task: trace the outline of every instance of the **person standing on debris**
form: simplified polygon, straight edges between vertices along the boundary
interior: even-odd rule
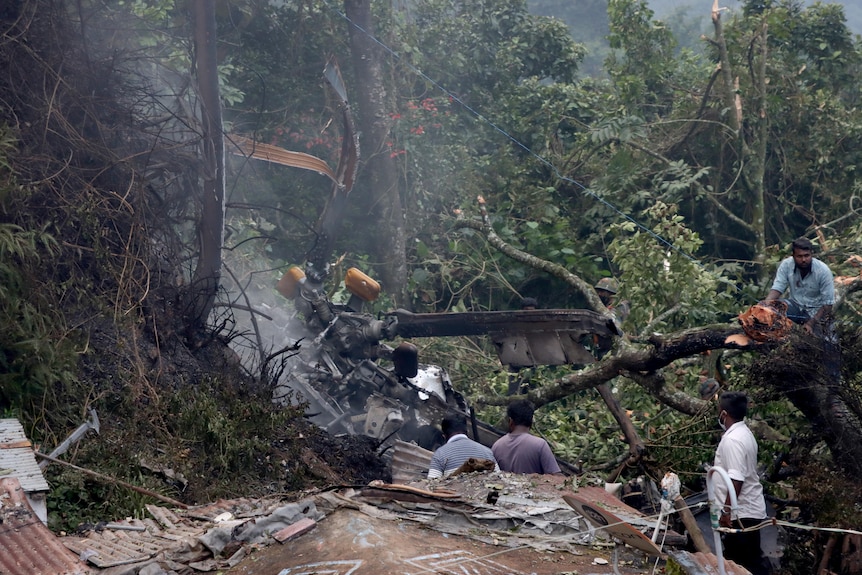
[[[748,411],[748,396],[742,392],[727,391],[720,396],[718,404],[718,421],[723,433],[715,454],[714,465],[723,468],[731,479],[737,498],[737,509],[731,513],[730,496],[724,483],[716,482],[716,496],[718,501],[725,501],[718,523],[724,528],[748,528],[760,524],[767,517],[764,495],[757,471],[758,447],[755,437],[744,420]],[[762,552],[760,530],[737,533],[723,533],[724,556],[749,570],[754,575],[767,575],[771,572],[768,563]]]
[[[626,301],[617,302],[616,297],[619,291],[619,284],[614,278],[604,277],[595,284],[594,289],[605,307],[614,314],[621,325],[624,322],[630,313],[630,304]]]
[[[508,472],[519,473],[562,474],[562,472],[547,441],[530,433],[533,421],[534,407],[528,400],[517,400],[509,404],[507,411],[509,433],[497,440],[491,448],[501,469]]]
[[[467,437],[467,422],[465,416],[458,414],[452,414],[443,418],[441,426],[446,442],[434,452],[428,471],[427,478],[432,479],[448,476],[458,469],[470,458],[483,459],[493,461],[496,472],[500,470],[493,453],[489,448]]]
[[[614,278],[604,277],[595,284],[594,288],[603,305],[614,315],[619,326],[625,321],[630,312],[630,304],[626,301],[616,302],[616,298],[619,291],[619,284]],[[598,359],[602,358],[611,350],[613,343],[613,338],[606,336],[593,335],[593,348]]]
[[[826,264],[813,256],[813,245],[805,236],[792,241],[791,248],[792,255],[781,262],[766,301],[779,300],[785,292],[789,290],[789,299],[782,300],[788,305],[787,317],[804,328],[810,334],[824,335],[831,331],[830,319],[835,297],[833,274]]]

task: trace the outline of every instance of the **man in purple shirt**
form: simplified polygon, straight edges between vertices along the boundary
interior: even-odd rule
[[[533,421],[534,407],[528,400],[517,400],[509,404],[507,410],[509,433],[497,440],[492,447],[493,454],[501,470],[515,473],[562,474],[561,470],[547,441],[530,433]]]

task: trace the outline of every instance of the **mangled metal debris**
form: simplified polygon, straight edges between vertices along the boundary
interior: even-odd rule
[[[90,419],[81,424],[72,434],[47,455],[54,459],[65,453],[70,447],[82,439],[90,430],[95,431],[97,435],[100,430],[100,422],[97,413],[94,408],[89,410]],[[38,463],[39,468],[43,470],[51,463],[51,459],[44,459]]]

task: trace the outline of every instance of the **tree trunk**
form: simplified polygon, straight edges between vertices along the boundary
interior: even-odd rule
[[[192,333],[205,325],[215,299],[220,282],[222,259],[224,216],[224,148],[217,68],[215,4],[208,0],[194,0],[193,8],[197,79],[201,103],[201,178],[203,182],[201,214],[198,228],[200,252],[192,283],[186,295],[185,315],[187,328]]]
[[[767,27],[765,22],[755,39],[752,52],[757,52],[750,71],[753,84],[754,113],[749,115],[748,122],[751,126],[749,141],[743,128],[743,114],[742,101],[739,91],[739,81],[731,66],[717,2],[713,6],[712,18],[715,34],[715,44],[719,52],[723,104],[728,113],[728,124],[734,132],[735,146],[742,163],[741,182],[746,192],[749,216],[747,221],[730,214],[732,220],[742,224],[754,235],[753,260],[757,266],[757,273],[760,283],[765,283],[768,279],[764,265],[766,240],[765,231],[765,195],[764,184],[768,130],[768,121],[766,111],[767,86],[766,71],[767,45]]]
[[[387,97],[384,85],[381,60],[378,47],[372,38],[374,29],[369,0],[345,0],[344,4],[347,17],[354,24],[349,27],[350,44],[356,79],[356,100],[359,106],[359,123],[365,160],[365,170],[360,176],[367,188],[372,220],[366,228],[369,233],[374,233],[377,259],[382,263],[381,276],[383,287],[395,300],[398,307],[408,307],[407,284],[405,217],[402,205],[396,160],[390,156],[386,143],[389,137],[391,119],[387,111]]]
[[[855,412],[852,406],[859,404],[851,398],[845,399],[844,394],[854,394],[852,388],[842,386],[834,375],[834,371],[838,369],[840,358],[838,346],[816,337],[793,333],[784,345],[751,365],[751,380],[775,388],[786,396],[811,424],[813,432],[827,444],[836,462],[853,477],[862,476],[862,413]]]

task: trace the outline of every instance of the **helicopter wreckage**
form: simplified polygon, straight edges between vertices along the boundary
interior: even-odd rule
[[[596,360],[583,342],[595,336],[606,338],[621,335],[613,318],[590,310],[545,309],[451,313],[415,313],[400,309],[376,317],[362,308],[379,297],[380,284],[356,268],[348,269],[343,283],[350,297],[346,305],[331,301],[325,289],[330,275],[329,258],[358,165],[359,145],[343,83],[337,67],[331,62],[324,71],[324,77],[340,100],[344,134],[338,166],[334,171],[321,159],[232,134],[235,154],[288,166],[312,170],[328,177],[333,184],[330,198],[315,228],[317,240],[303,267],[290,267],[278,283],[277,291],[294,304],[291,333],[302,333],[295,345],[274,393],[275,402],[288,402],[298,394],[308,405],[308,419],[332,433],[364,434],[378,440],[383,447],[397,440],[412,441],[427,449],[434,449],[443,437],[436,426],[451,411],[461,412],[471,420],[474,439],[490,446],[503,432],[476,420],[464,397],[454,388],[446,372],[439,366],[420,364],[416,346],[406,341],[390,347],[388,340],[450,336],[489,336],[503,365],[518,368],[548,365],[585,365]]]
[[[470,417],[471,411],[464,397],[457,391],[443,368],[419,363],[417,347],[406,340],[392,347],[384,342],[402,338],[486,335],[490,338],[503,365],[521,368],[543,365],[585,365],[596,360],[582,342],[594,335],[609,337],[619,334],[613,320],[590,310],[549,309],[452,313],[413,313],[399,308],[378,318],[362,311],[363,305],[379,296],[379,284],[356,268],[349,269],[344,281],[351,298],[346,305],[335,304],[326,297],[321,284],[311,280],[299,267],[293,267],[282,277],[277,290],[293,302],[308,334],[285,372],[285,382],[276,389],[276,400],[284,399],[289,389],[299,393],[308,403],[312,421],[331,432],[369,435],[384,443],[391,439],[415,442],[426,449],[433,449],[440,435],[435,426],[448,413],[456,411]],[[502,433],[474,419],[473,435],[480,441],[490,445]]]

